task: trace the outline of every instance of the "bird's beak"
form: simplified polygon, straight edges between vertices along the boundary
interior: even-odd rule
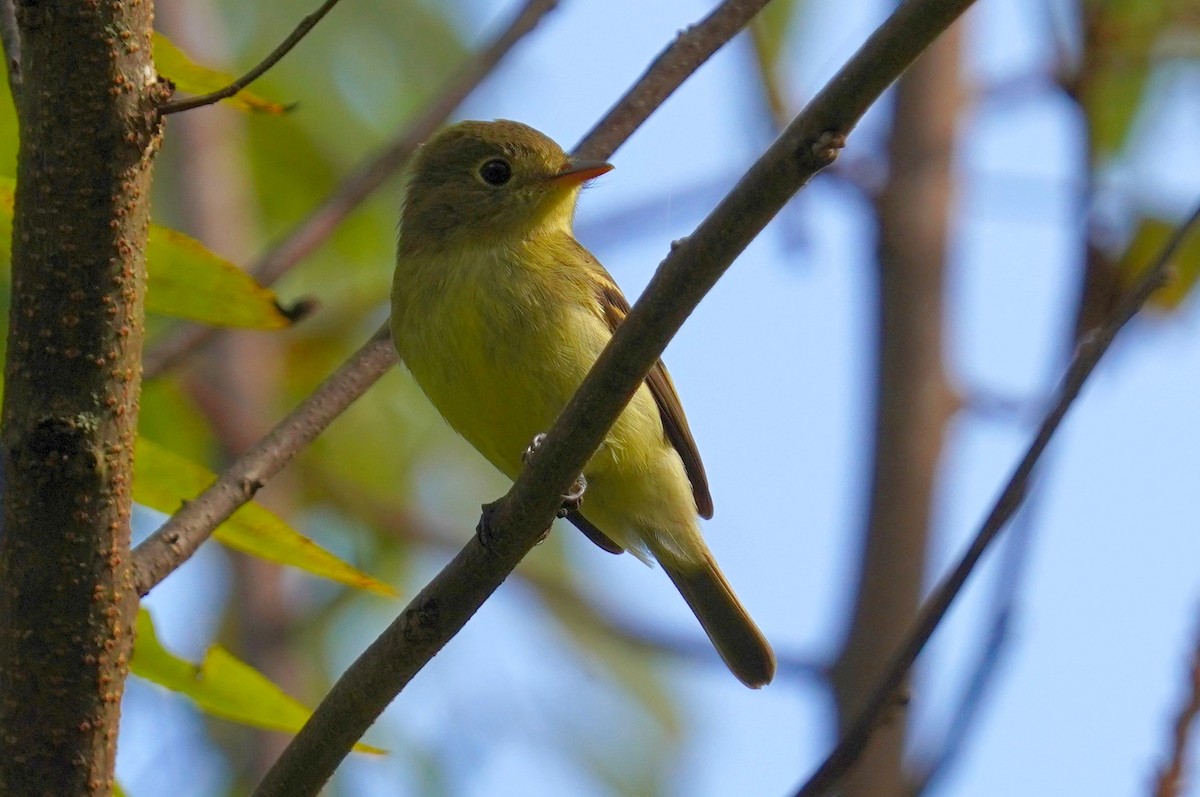
[[[572,159],[564,169],[549,177],[551,183],[563,186],[575,186],[606,173],[614,168],[612,164],[603,161],[593,160],[582,160]]]

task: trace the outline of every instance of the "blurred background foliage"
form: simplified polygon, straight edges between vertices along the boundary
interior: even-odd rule
[[[355,761],[334,779],[332,794],[461,794],[470,768],[483,751],[514,750],[517,775],[535,770],[589,794],[669,793],[676,752],[697,720],[663,682],[657,653],[688,648],[602,610],[564,552],[564,533],[552,535],[524,565],[503,602],[484,611],[510,635],[499,650],[474,640],[475,670],[415,682],[424,699],[390,713],[366,741],[391,751],[386,760]],[[194,237],[222,257],[246,266],[286,236],[352,169],[398,134],[512,9],[472,0],[447,4],[409,0],[345,0],[296,50],[253,87],[257,94],[296,107],[282,115],[209,108],[170,118],[155,176],[154,221]],[[1098,287],[1091,299],[1103,306],[1146,260],[1182,212],[1180,198],[1146,178],[1146,143],[1176,109],[1178,93],[1197,85],[1200,13],[1190,0],[1050,2],[1026,25],[1051,41],[1056,58],[1031,74],[972,89],[985,97],[1058,87],[1077,106],[1088,166],[1079,172]],[[470,531],[462,509],[500,495],[504,482],[447,430],[405,374],[397,370],[380,381],[261,494],[261,501],[318,543],[408,597]],[[214,471],[262,435],[362,343],[385,320],[401,182],[395,177],[337,227],[328,240],[274,286],[284,305],[313,298],[317,310],[286,331],[231,333],[144,387],[141,432],[147,439]],[[214,641],[246,660],[304,703],[315,704],[341,669],[403,605],[209,546],[148,601],[164,645],[195,663]],[[123,784],[128,794],[246,794],[285,738],[195,715],[182,699],[136,685],[131,689],[121,747]],[[275,46],[314,5],[310,0],[158,0],[159,29],[199,63],[238,74]],[[759,131],[785,124],[819,85],[806,55],[818,14],[811,3],[777,1],[739,44],[748,78],[757,81]],[[823,178],[871,195],[888,169],[878,128],[869,122],[836,171]],[[1193,241],[1176,281],[1161,294],[1164,312],[1186,306],[1200,267],[1200,247]],[[0,99],[0,176],[15,177],[16,125],[9,98]],[[150,317],[148,350],[178,329],[178,319]],[[144,536],[161,518],[141,511],[135,533]],[[561,42],[560,58],[578,46],[618,46],[611,42]],[[694,3],[677,22],[680,28],[707,10]],[[536,651],[535,657],[514,658],[512,649]],[[536,622],[504,622],[533,613]]]

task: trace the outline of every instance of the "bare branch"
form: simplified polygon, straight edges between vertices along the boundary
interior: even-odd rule
[[[1200,636],[1198,636],[1190,667],[1188,697],[1177,713],[1173,728],[1172,747],[1168,761],[1159,772],[1155,782],[1153,797],[1177,797],[1181,792],[1186,774],[1187,754],[1192,729],[1200,712]]]
[[[181,100],[169,101],[160,106],[159,113],[164,116],[212,104],[234,96],[265,73],[295,47],[304,37],[340,0],[326,0],[317,10],[303,18],[291,34],[264,59],[241,77],[219,90],[202,95]]]
[[[374,334],[366,344],[258,443],[238,459],[200,497],[188,502],[158,530],[134,549],[135,581],[139,594],[144,595],[193,554],[217,526],[253,497],[266,481],[277,473],[398,360],[386,325]]]
[[[814,797],[828,793],[852,765],[865,747],[878,721],[890,704],[916,658],[936,629],[985,551],[1005,527],[1025,498],[1035,467],[1086,381],[1119,332],[1164,281],[1168,264],[1187,235],[1200,219],[1199,204],[1193,213],[1177,230],[1153,264],[1142,274],[1135,286],[1120,299],[1108,321],[1081,343],[1065,374],[1057,392],[1057,399],[1043,420],[1032,442],[962,558],[927,599],[912,629],[889,663],[886,672],[853,724],[849,726],[836,747],[797,793],[797,797]]]
[[[679,32],[675,40],[660,53],[630,90],[618,100],[604,117],[587,133],[574,150],[574,156],[584,159],[607,159],[689,77],[718,49],[732,39],[770,0],[727,0],[702,21]]]
[[[979,647],[964,688],[951,713],[940,743],[928,757],[913,766],[905,792],[915,797],[936,788],[941,779],[957,761],[971,738],[982,709],[994,688],[1011,634],[1014,619],[1018,614],[1017,596],[1027,567],[1036,522],[1035,517],[1038,498],[1045,493],[1043,480],[1034,484],[1007,537],[991,601],[990,618],[981,636]]]
[[[533,546],[560,506],[560,497],[601,442],[610,426],[690,312],[740,253],[797,190],[835,158],[842,141],[872,103],[943,29],[969,5],[969,0],[915,0],[902,6],[799,116],[691,236],[677,244],[549,433],[539,452],[490,514],[491,540],[486,550],[474,537],[346,671],[256,791],[258,797],[316,794],[354,743],[419,670],[459,630]]]

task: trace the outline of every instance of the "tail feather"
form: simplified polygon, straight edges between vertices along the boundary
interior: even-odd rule
[[[748,687],[757,689],[771,682],[776,670],[776,661],[772,648],[740,602],[709,552],[705,551],[705,556],[698,568],[684,567],[660,559],[660,563],[703,627],[719,654],[733,674]]]

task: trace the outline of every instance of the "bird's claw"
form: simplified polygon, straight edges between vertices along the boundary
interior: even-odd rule
[[[562,503],[556,514],[557,518],[564,518],[572,512],[578,510],[582,503],[587,487],[586,478],[580,473],[573,482],[569,491],[561,496]],[[527,465],[545,440],[547,435],[539,432],[533,439],[522,455],[522,461]]]
[[[562,503],[557,513],[557,517],[564,518],[571,512],[579,509],[582,503],[587,487],[587,481],[583,474],[579,474],[572,484],[569,491],[561,496]]]
[[[542,444],[546,437],[546,433],[538,433],[532,440],[530,444],[524,451],[522,455],[522,462],[528,463]]]

